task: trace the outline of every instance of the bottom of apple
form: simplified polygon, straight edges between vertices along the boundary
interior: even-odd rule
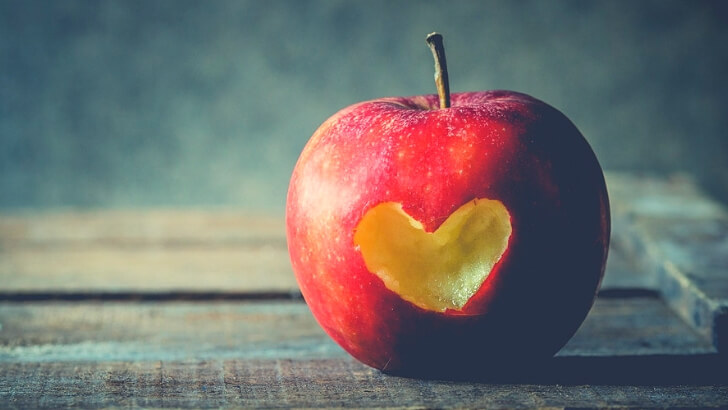
[[[371,356],[361,355],[355,356],[358,360],[387,374],[409,377],[440,378],[479,377],[498,377],[506,374],[528,372],[538,368],[552,359],[565,342],[561,340],[547,340],[521,339],[516,341],[503,339],[483,342],[464,342],[460,339],[454,338],[430,339],[424,342],[397,346],[395,354],[387,355],[375,354]]]

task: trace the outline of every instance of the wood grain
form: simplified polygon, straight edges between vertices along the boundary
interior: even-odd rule
[[[659,298],[639,297],[600,298],[582,328],[567,346],[551,361],[519,369],[478,369],[440,379],[413,379],[388,376],[358,363],[336,346],[315,323],[304,303],[294,301],[222,303],[0,303],[0,402],[7,406],[41,408],[67,406],[218,407],[233,406],[256,407],[397,407],[632,406],[719,406],[728,404],[728,387],[723,359],[715,354],[711,344],[678,319]]]
[[[728,212],[722,205],[703,194],[689,179],[677,177],[672,179],[636,178],[622,175],[612,178],[615,218],[622,222],[619,234],[625,247],[631,250],[636,259],[638,270],[648,273],[652,277],[663,297],[683,318],[701,333],[712,340],[719,351],[728,351]]]
[[[0,252],[0,289],[5,292],[24,293],[43,292],[85,292],[89,293],[108,292],[173,292],[177,291],[220,292],[297,292],[298,288],[293,275],[285,246],[264,245],[260,246],[249,246],[221,245],[212,247],[187,247],[161,248],[145,247],[134,249],[123,248],[15,249]]]
[[[119,247],[123,248],[154,247],[207,246],[239,244],[273,244],[285,246],[285,228],[282,215],[252,214],[248,210],[214,209],[192,209],[84,210],[17,211],[0,214],[0,248],[42,248]]]
[[[129,360],[172,360],[222,358],[315,358],[343,356],[344,352],[327,337],[316,323],[304,303],[292,301],[262,301],[258,302],[221,302],[217,303],[191,302],[147,303],[105,302],[43,303],[0,303],[0,321],[2,328],[0,335],[0,362],[6,361]]]
[[[286,246],[283,220],[279,216],[255,215],[230,211],[195,211],[153,210],[149,211],[114,211],[23,213],[0,216],[0,291],[7,293],[66,293],[179,292],[264,293],[268,292],[297,293],[297,286],[291,270]]]
[[[420,380],[387,376],[346,358],[304,361],[298,360],[214,360],[175,362],[96,362],[14,363],[3,367],[0,373],[0,396],[5,406],[24,408],[89,407],[127,406],[216,408],[229,406],[250,408],[307,407],[476,407],[490,408],[537,407],[601,407],[612,406],[665,407],[715,407],[728,405],[728,387],[724,385],[696,385],[692,383],[650,384],[625,385],[613,382],[619,378],[602,378],[603,383],[589,383],[592,372],[609,373],[609,367],[596,365],[583,377],[584,383],[544,384],[536,380],[525,382],[496,381]]]
[[[316,323],[305,304],[299,301],[258,301],[205,303],[183,302],[153,303],[98,302],[54,303],[0,303],[0,362],[111,361],[210,359],[264,359],[277,358],[304,359],[345,357],[345,353],[329,339]],[[708,341],[675,316],[659,297],[600,298],[579,331],[558,355],[563,356],[616,356],[711,354],[716,351]]]

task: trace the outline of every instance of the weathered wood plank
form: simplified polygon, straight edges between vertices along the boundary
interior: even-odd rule
[[[14,363],[4,366],[0,372],[0,399],[5,406],[28,408],[136,406],[147,407],[193,407],[206,408],[232,406],[257,407],[480,407],[488,408],[539,407],[595,407],[618,406],[659,407],[715,407],[728,405],[728,387],[724,384],[696,384],[684,375],[667,384],[659,373],[649,372],[657,379],[647,379],[645,384],[623,385],[621,376],[629,373],[624,369],[614,373],[622,363],[611,365],[593,363],[577,368],[584,383],[545,384],[537,378],[525,383],[487,380],[422,380],[393,377],[365,367],[348,358],[315,360],[219,360],[172,362],[100,362]],[[682,370],[672,369],[673,374],[680,375]],[[595,380],[602,382],[586,384]]]
[[[304,303],[292,301],[269,302],[209,303],[181,302],[159,303],[91,302],[69,303],[0,303],[0,362],[19,361],[119,360],[183,360],[189,358],[289,358],[304,359],[341,356],[345,353],[328,338],[316,323]]]
[[[242,210],[220,209],[145,209],[141,210],[88,210],[82,211],[66,210],[6,212],[0,215],[0,248],[54,248],[93,247],[172,247],[201,245],[206,246],[241,244],[272,244],[285,246],[285,227],[282,215],[255,214]]]
[[[227,210],[152,210],[136,211],[101,210],[85,212],[60,211],[56,212],[23,212],[0,215],[0,293],[55,293],[181,292],[263,293],[267,292],[294,293],[298,291],[287,254],[283,219],[278,215],[255,215]]]
[[[115,361],[210,359],[275,359],[343,358],[346,354],[328,338],[315,322],[305,303],[293,301],[265,302],[209,303],[171,302],[165,303],[106,303],[92,302],[70,303],[0,303],[0,362]],[[713,346],[684,323],[658,298],[636,297],[632,298],[600,298],[580,330],[561,352],[559,356],[680,355],[714,353]]]
[[[599,290],[605,292],[640,289],[645,290],[657,290],[657,285],[652,274],[644,270],[637,269],[635,262],[636,257],[632,253],[632,248],[625,244],[617,231],[612,236],[605,274]]]
[[[233,293],[238,292],[299,292],[290,264],[286,246],[243,246],[227,245],[213,247],[196,246],[192,247],[125,249],[114,248],[94,249],[77,248],[71,249],[16,249],[0,252],[0,291],[7,293],[70,292],[105,293],[122,292],[168,292],[181,291]]]
[[[618,234],[622,242],[637,255],[638,268],[652,276],[662,295],[677,312],[700,332],[710,338],[719,351],[728,350],[728,211],[722,205],[703,194],[690,180],[685,178],[661,179],[622,177],[617,176],[612,178],[614,188],[610,187],[610,193],[614,198],[614,216],[623,227]]]

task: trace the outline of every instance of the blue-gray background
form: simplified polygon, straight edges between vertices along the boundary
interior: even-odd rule
[[[337,110],[354,102],[390,95],[410,95],[434,92],[431,55],[424,42],[424,34],[436,30],[444,33],[453,91],[508,88],[532,94],[564,111],[588,138],[605,168],[661,173],[686,172],[695,176],[714,195],[728,200],[728,2],[654,1],[498,1],[480,2],[388,1],[81,1],[0,1],[0,208],[190,206],[217,205],[283,211],[289,175],[301,148],[318,125]]]

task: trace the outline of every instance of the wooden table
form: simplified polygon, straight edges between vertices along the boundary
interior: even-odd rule
[[[516,406],[728,406],[728,212],[682,177],[659,179],[610,173],[608,180],[613,210],[614,229],[608,271],[597,302],[581,329],[553,360],[536,368],[494,376],[464,379],[422,380],[389,376],[359,364],[332,342],[315,323],[299,293],[289,266],[282,218],[225,210],[131,210],[19,212],[0,214],[0,406],[30,408],[70,406],[218,407],[421,406],[511,407]]]

